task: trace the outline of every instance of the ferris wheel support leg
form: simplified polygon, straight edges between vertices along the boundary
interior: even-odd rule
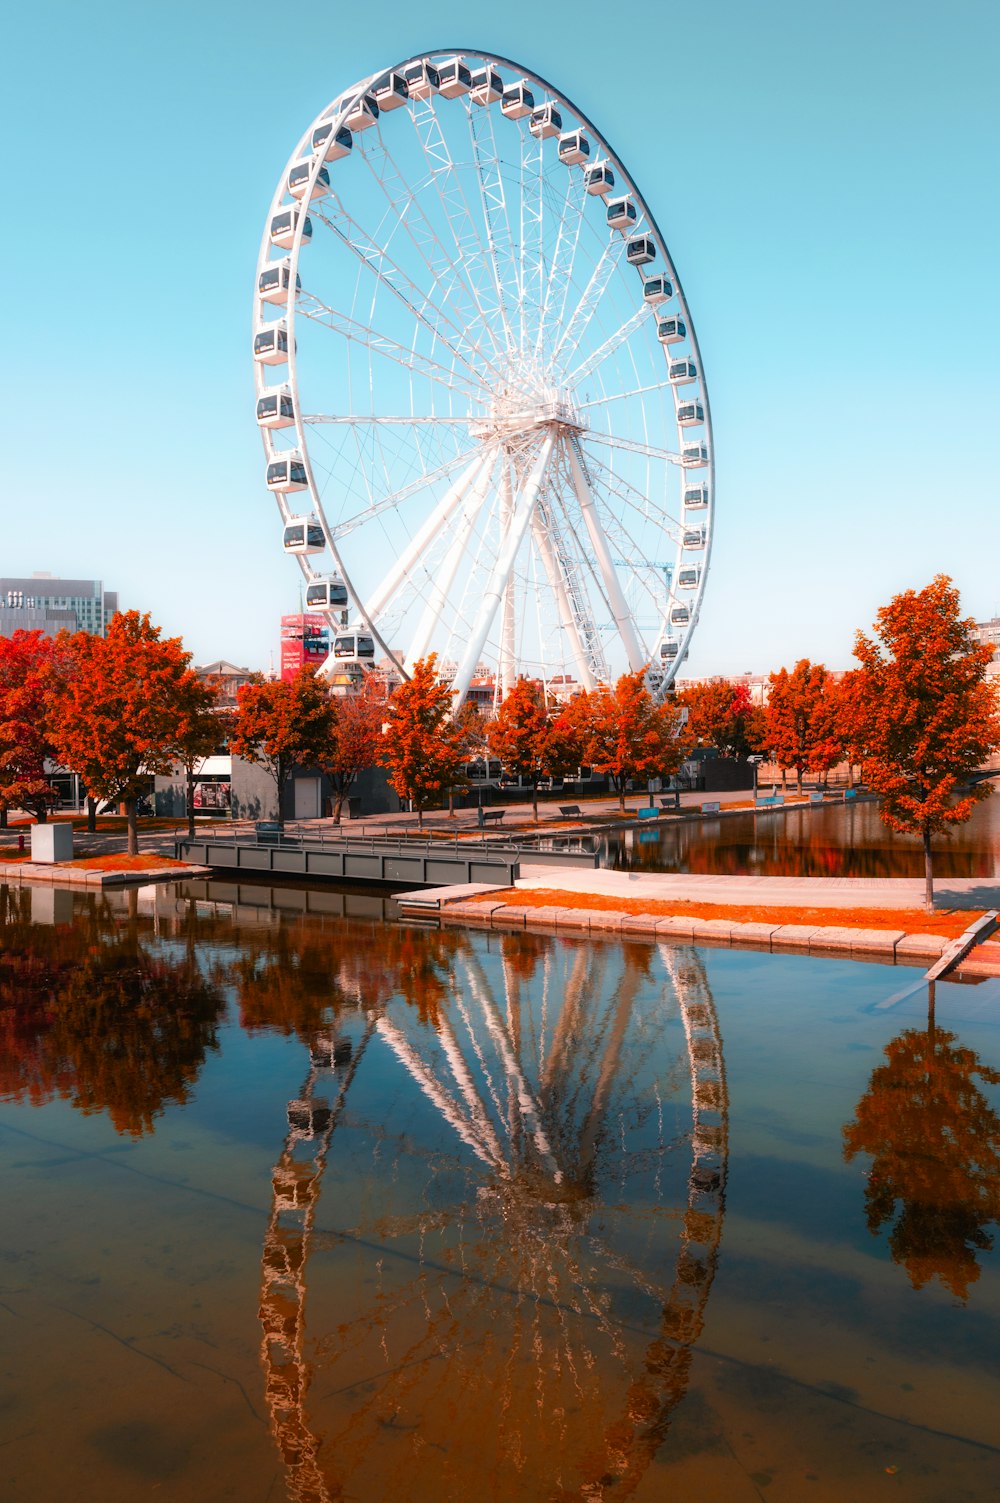
[[[517,554],[529,525],[553,449],[554,434],[549,432],[544,439],[535,462],[515,502],[510,527],[499,553],[485,593],[482,607],[473,633],[452,683],[454,697],[453,708],[457,712],[464,700],[498,608],[504,587],[510,576]]]
[[[588,693],[594,689],[596,681],[581,638],[579,629],[571,607],[565,581],[564,572],[556,549],[545,525],[536,508],[532,521],[532,534],[542,560],[549,583],[556,601],[561,624],[571,644],[581,682]]]
[[[636,673],[647,665],[647,655],[640,642],[613,563],[606,537],[599,519],[576,443],[571,439],[567,445],[574,486],[584,521],[605,586],[612,615],[624,646],[631,670]]]
[[[380,615],[423,554],[430,546],[456,510],[482,466],[487,462],[487,453],[479,453],[449,489],[404,550],[366,605],[369,617],[376,618]]]
[[[489,457],[484,462],[471,493],[466,501],[454,540],[441,568],[438,572],[434,587],[410,646],[409,662],[413,663],[424,658],[447,601],[456,575],[486,495],[493,468],[488,459],[493,455],[489,450]]]
[[[502,605],[501,649],[500,662],[500,700],[505,700],[515,683],[515,659],[514,580],[510,577],[505,588]],[[505,535],[510,525],[513,507],[509,457],[505,454],[503,458],[500,511],[501,529]]]

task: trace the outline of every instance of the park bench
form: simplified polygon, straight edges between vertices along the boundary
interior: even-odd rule
[[[582,818],[582,811],[580,807],[575,805],[559,805],[559,812],[560,816],[566,818]]]
[[[499,824],[504,818],[506,811],[505,809],[499,809],[491,810],[479,808],[479,822],[482,827],[489,823]]]
[[[822,792],[814,792],[809,794],[809,800],[810,804],[823,804],[825,796]]]
[[[637,815],[639,819],[644,819],[655,818],[659,816],[659,812],[655,806],[647,806],[637,808]]]
[[[701,812],[704,814],[716,814],[720,812],[720,801],[708,801],[701,804]]]
[[[281,840],[283,833],[282,827],[276,821],[257,821],[255,825],[256,840],[259,844],[268,843],[277,843]]]
[[[662,809],[680,809],[679,793],[673,793],[666,797],[660,797],[659,804]]]
[[[755,801],[755,806],[759,808],[775,807],[784,805],[784,795],[759,796]]]

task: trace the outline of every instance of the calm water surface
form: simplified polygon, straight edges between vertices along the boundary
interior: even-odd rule
[[[624,831],[608,837],[604,864],[620,869],[792,876],[923,877],[923,852],[918,837],[895,834],[880,821],[875,802],[794,809],[787,812],[753,811],[695,822],[667,823],[657,829]],[[992,796],[976,808],[969,822],[934,840],[936,874],[943,877],[975,877],[1000,875],[1000,797]]]
[[[0,888],[0,1331],[0,1496],[8,1503],[121,1503],[169,1497],[174,1503],[641,1499],[986,1501],[1000,1495],[1000,1275],[993,1241],[1000,1204],[1000,983],[943,985],[880,1009],[916,972],[805,957],[406,928],[377,899],[191,883],[115,897]]]

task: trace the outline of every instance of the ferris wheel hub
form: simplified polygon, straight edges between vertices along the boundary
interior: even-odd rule
[[[550,429],[559,435],[567,436],[584,434],[588,426],[566,390],[548,388],[541,392],[507,388],[496,394],[486,417],[470,422],[470,435],[485,442],[514,438],[538,430]]]

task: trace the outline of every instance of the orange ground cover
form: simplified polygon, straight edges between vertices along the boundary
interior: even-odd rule
[[[185,867],[187,863],[154,853],[142,853],[132,856],[121,854],[108,854],[78,859],[64,865],[85,869],[137,871],[168,867]]]
[[[615,897],[550,889],[508,889],[489,896],[491,901],[500,901],[515,907],[550,907],[713,919],[726,919],[735,923],[806,924],[828,927],[900,930],[910,934],[925,933],[955,939],[983,914],[979,910],[945,910],[929,914],[921,910],[897,910],[889,909],[753,906]]]

